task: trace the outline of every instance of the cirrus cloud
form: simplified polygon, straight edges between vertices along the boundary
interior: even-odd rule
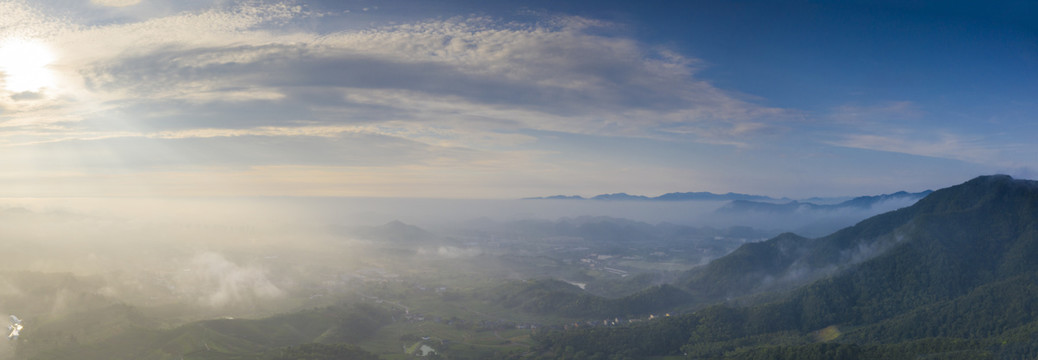
[[[529,146],[545,139],[536,134],[565,133],[605,137],[628,137],[749,147],[755,137],[783,131],[784,109],[759,106],[696,77],[700,61],[628,37],[601,35],[614,24],[584,18],[543,16],[538,23],[518,23],[477,16],[418,21],[353,30],[314,31],[309,24],[352,14],[322,14],[296,3],[241,3],[148,18],[89,23],[44,16],[22,3],[4,2],[51,29],[37,37],[54,48],[57,58],[52,68],[62,84],[33,99],[0,93],[0,143],[52,164],[63,164],[65,171],[95,172],[112,170],[151,171],[163,165],[203,172],[212,167],[313,166],[410,166],[463,173],[482,173],[484,164],[499,164],[501,159],[526,159],[512,164],[530,172],[552,153]],[[20,167],[33,162],[18,160]]]

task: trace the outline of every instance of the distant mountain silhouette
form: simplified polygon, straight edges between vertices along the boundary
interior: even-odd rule
[[[672,192],[655,197],[651,197],[640,195],[632,195],[625,193],[602,194],[587,198],[575,195],[570,196],[566,195],[557,195],[542,197],[536,197],[524,198],[524,200],[607,200],[630,201],[724,201],[739,200],[762,201],[778,201],[784,199],[777,199],[766,196],[735,193],[718,194],[707,192]]]
[[[858,197],[836,204],[819,205],[814,203],[793,201],[785,203],[764,202],[745,200],[735,200],[717,210],[718,213],[729,214],[751,212],[778,214],[785,214],[812,211],[832,211],[846,209],[868,209],[883,203],[893,201],[915,201],[927,196],[933,191],[928,190],[923,192],[913,193],[902,191],[891,194]]]
[[[624,193],[615,193],[613,194],[604,194],[595,196],[590,199],[595,200],[651,200],[651,198],[645,196],[637,195],[631,195]]]
[[[779,200],[767,196],[743,194],[730,192],[725,194],[716,194],[708,192],[677,192],[673,193],[669,193],[653,198],[654,200],[677,201],[686,201],[690,200],[709,201],[743,200],[762,201],[769,201]]]
[[[731,192],[723,194],[719,194],[708,192],[673,192],[654,197],[621,193],[602,194],[587,198],[577,195],[559,195],[523,198],[526,200],[602,200],[625,201],[732,201],[737,203],[730,207],[729,211],[753,210],[758,211],[790,211],[805,207],[812,209],[831,209],[851,207],[866,208],[884,201],[904,199],[919,199],[932,192],[928,190],[920,193],[910,193],[903,191],[891,194],[872,196],[861,196],[835,204],[819,204],[808,202],[791,201],[787,198],[780,199],[767,196],[736,193]],[[811,198],[820,201],[827,200],[823,198]],[[780,201],[788,201],[785,203],[775,203]]]
[[[570,195],[572,196],[564,195],[556,195],[552,196],[532,198],[526,198],[529,199],[538,199],[559,200],[582,200],[586,199],[581,196],[577,195]]]
[[[348,232],[352,235],[365,240],[375,240],[401,243],[426,241],[434,238],[433,234],[419,227],[395,220],[380,226],[367,226],[357,227]]]

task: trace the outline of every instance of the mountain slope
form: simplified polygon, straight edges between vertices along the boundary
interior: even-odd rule
[[[990,176],[975,179],[962,185],[936,192],[910,209],[914,216],[904,226],[890,231],[903,241],[895,247],[847,273],[834,278],[826,285],[816,287],[820,290],[839,294],[843,288],[852,307],[833,314],[835,322],[871,323],[904,310],[961,296],[980,286],[1038,270],[1038,186],[1035,182],[1015,180],[1006,176]],[[808,323],[807,327],[829,325]]]
[[[806,239],[788,235],[743,248],[690,275],[686,284],[701,295],[721,293],[715,290],[702,290],[696,286],[719,285],[730,291],[760,290],[766,273],[791,275],[796,269],[829,270],[820,279],[791,291],[776,300],[745,307],[715,306],[682,317],[681,326],[669,336],[686,338],[686,344],[677,350],[664,338],[654,347],[631,357],[682,354],[697,358],[773,359],[778,358],[1033,358],[1038,355],[1038,307],[1033,300],[1038,294],[1038,196],[1038,183],[1001,176],[985,176],[936,192],[908,208],[877,216],[824,238]],[[624,342],[607,332],[541,338],[545,349],[555,355],[561,349],[594,352],[625,351],[610,344]],[[734,279],[736,285],[721,283],[719,279]],[[580,338],[585,347],[565,339]],[[675,325],[660,323],[659,327]]]
[[[816,266],[830,266],[841,259],[853,260],[853,255],[848,258],[846,249],[889,247],[887,251],[875,251],[871,258],[838,274],[797,290],[788,300],[768,305],[772,311],[790,314],[800,331],[810,331],[836,324],[873,324],[913,310],[963,296],[980,287],[1038,271],[1038,186],[1035,182],[1014,180],[1006,176],[990,176],[975,179],[958,186],[938,191],[912,207],[875,217],[828,237],[819,239],[802,262]]]
[[[777,290],[805,284],[866,260],[892,247],[904,237],[900,228],[909,222],[920,209],[914,206],[874,216],[850,227],[821,238],[811,239],[789,233],[783,234],[763,242],[746,244],[728,255],[717,259],[705,266],[688,271],[678,283],[680,287],[690,290],[703,304],[728,298],[744,296],[759,292]]]

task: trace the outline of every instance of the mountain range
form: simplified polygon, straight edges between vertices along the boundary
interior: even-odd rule
[[[584,351],[588,359],[599,354],[619,354],[631,358],[684,354],[688,357],[710,359],[862,359],[866,358],[911,359],[1036,358],[1038,352],[1038,242],[1038,182],[1000,175],[979,177],[962,184],[934,192],[911,206],[876,216],[829,235],[812,239],[786,233],[761,243],[746,244],[730,254],[685,274],[675,286],[688,292],[700,309],[676,318],[623,329],[573,331],[542,336],[543,353],[557,358]],[[634,338],[648,343],[631,344]]]
[[[767,196],[736,193],[717,194],[709,192],[673,192],[654,197],[650,197],[641,195],[632,195],[625,193],[602,194],[587,198],[577,195],[557,195],[542,197],[536,197],[524,198],[524,200],[603,200],[626,201],[730,201],[734,200],[757,201],[775,201],[790,200],[785,198],[781,199],[777,199]]]
[[[719,211],[734,212],[745,211],[788,212],[799,210],[830,210],[844,208],[868,208],[878,203],[886,201],[906,199],[917,200],[929,194],[932,190],[927,190],[922,192],[912,193],[901,191],[895,193],[871,196],[861,196],[853,198],[827,198],[815,197],[799,201],[786,198],[775,198],[767,196],[736,193],[731,192],[723,194],[719,194],[708,192],[673,192],[654,197],[621,193],[602,194],[587,198],[577,195],[559,195],[523,198],[526,200],[598,200],[621,201],[729,201],[733,202]]]
[[[931,190],[914,193],[902,191],[890,194],[871,196],[861,196],[835,204],[818,204],[810,202],[791,201],[784,203],[767,202],[747,200],[734,200],[716,211],[720,213],[734,213],[757,212],[773,214],[784,214],[808,211],[830,211],[846,209],[868,209],[886,202],[913,202],[923,198],[930,194]]]

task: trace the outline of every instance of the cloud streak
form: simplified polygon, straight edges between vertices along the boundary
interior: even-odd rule
[[[731,128],[728,132],[712,130],[696,132],[701,137],[739,134],[744,122],[774,116],[778,112],[743,101],[693,77],[695,60],[650,48],[630,39],[595,35],[593,30],[611,25],[580,18],[555,18],[542,24],[513,24],[485,18],[458,18],[323,34],[296,30],[286,24],[311,20],[315,15],[298,6],[284,4],[238,5],[231,9],[215,9],[129,23],[95,26],[68,24],[47,39],[62,55],[56,68],[70,85],[44,109],[58,108],[83,120],[120,114],[142,121],[169,117],[145,109],[186,106],[191,112],[174,113],[186,127],[199,128],[255,126],[236,114],[237,110],[260,102],[277,108],[283,116],[277,122],[349,123],[403,121],[422,126],[433,124],[448,129],[470,129],[472,123],[483,123],[482,131],[501,132],[505,127],[616,136],[676,134],[667,127]],[[27,109],[10,117],[27,119],[39,111]],[[7,100],[5,108],[16,108],[18,101]],[[192,118],[203,118],[206,124],[190,123]]]
[[[166,165],[181,170],[293,166],[369,167],[374,166],[424,168],[431,171],[476,172],[485,165],[519,157],[530,172],[550,153],[528,147],[552,133],[694,142],[749,147],[752,138],[781,131],[785,110],[753,104],[696,77],[700,61],[623,36],[600,35],[617,25],[585,18],[541,16],[538,23],[517,23],[475,16],[417,21],[352,30],[314,31],[310,25],[335,17],[346,19],[350,14],[319,13],[299,4],[243,2],[141,19],[127,18],[99,21],[50,17],[19,1],[1,4],[34,31],[31,36],[55,50],[56,59],[51,67],[60,85],[31,94],[0,94],[0,145],[65,170],[87,174],[119,168],[130,171],[152,171]],[[17,163],[33,172],[50,170],[9,158],[0,162]],[[130,1],[106,1],[96,5],[139,7]]]
[[[207,252],[192,257],[190,261],[190,269],[182,274],[180,278],[176,279],[179,291],[196,296],[199,304],[215,307],[252,305],[257,301],[283,296],[284,292],[268,279],[264,270],[253,266],[242,266],[228,260],[219,253]]]
[[[845,105],[818,116],[722,88],[704,79],[705,61],[635,37],[624,25],[587,18],[540,13],[523,15],[523,22],[477,15],[420,19],[375,16],[368,12],[339,12],[311,7],[305,2],[219,2],[215,4],[114,1],[82,2],[77,16],[57,16],[54,8],[16,0],[0,0],[0,37],[22,36],[51,48],[56,58],[47,68],[55,78],[54,86],[16,93],[0,89],[0,146],[12,153],[0,161],[20,173],[82,174],[84,182],[99,182],[99,174],[123,171],[158,178],[162,171],[183,175],[244,173],[274,169],[316,168],[335,175],[355,169],[378,169],[380,174],[409,174],[439,184],[509,167],[509,174],[553,187],[586,179],[571,176],[594,171],[623,178],[617,169],[652,168],[689,174],[719,168],[710,152],[726,153],[733,160],[753,155],[794,157],[803,143],[825,152],[833,146],[888,151],[982,163],[1003,153],[979,139],[951,130],[931,136],[886,131],[892,121],[927,121],[932,109],[912,101],[873,101],[874,106]],[[605,145],[623,141],[633,149],[646,149],[616,165],[597,157]],[[472,185],[455,181],[456,190]],[[286,189],[280,195],[299,193]]]
[[[841,139],[829,143],[833,145],[854,148],[907,154],[964,161],[974,163],[984,163],[994,161],[1001,158],[1001,151],[981,139],[960,136],[952,133],[943,132],[929,136],[913,136],[906,134],[864,134],[848,135]]]

